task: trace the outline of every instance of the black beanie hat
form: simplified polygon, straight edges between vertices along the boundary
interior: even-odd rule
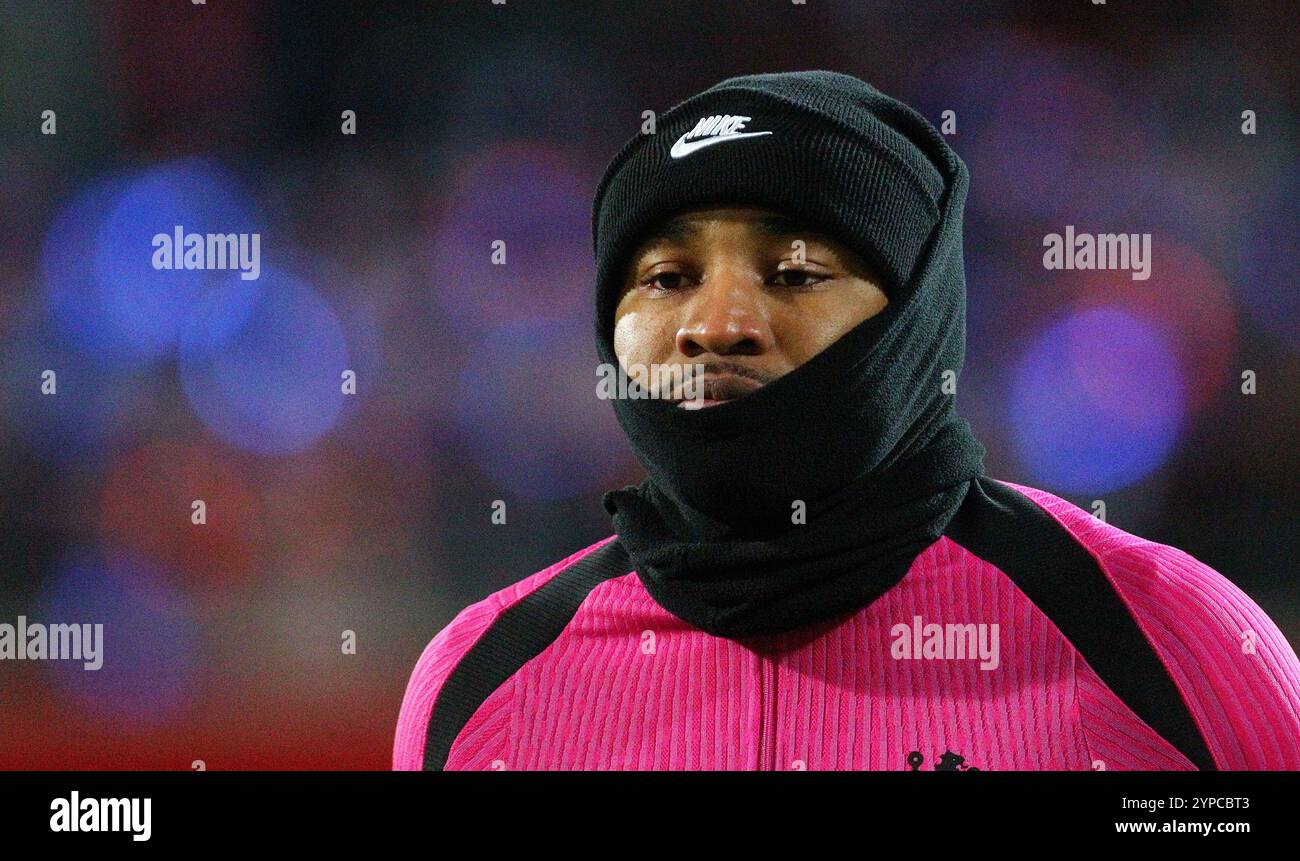
[[[909,107],[851,75],[821,70],[733,76],[676,105],[658,119],[656,133],[636,135],[610,162],[594,196],[592,229],[597,272],[597,325],[602,337],[608,334],[627,262],[646,230],[665,218],[706,204],[766,206],[777,209],[827,233],[858,253],[886,280],[881,286],[892,302],[900,297],[937,223],[947,175],[965,171],[958,158],[926,120]]]

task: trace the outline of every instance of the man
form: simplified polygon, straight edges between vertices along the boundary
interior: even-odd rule
[[[964,164],[923,117],[854,77],[820,71],[733,77],[679,104],[661,118],[658,134],[634,137],[612,161],[595,194],[593,232],[597,262],[596,339],[602,363],[704,365],[704,399],[687,401],[682,389],[614,401],[614,409],[649,477],[641,485],[605,495],[616,534],[465,609],[429,644],[414,669],[400,714],[393,760],[397,769],[839,769],[908,770],[1040,769],[1300,769],[1300,661],[1277,628],[1249,598],[1213,570],[1179,550],[1122,532],[1047,492],[994,480],[982,474],[983,450],[953,404],[964,351],[964,282],[960,225],[969,178]]]

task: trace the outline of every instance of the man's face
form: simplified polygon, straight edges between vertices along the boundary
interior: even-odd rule
[[[879,279],[859,256],[839,242],[806,228],[773,210],[750,207],[721,207],[696,210],[673,218],[651,234],[634,253],[624,278],[623,293],[615,311],[614,346],[621,365],[704,365],[704,400],[680,400],[681,407],[709,406],[741,396],[793,370],[888,304]]]

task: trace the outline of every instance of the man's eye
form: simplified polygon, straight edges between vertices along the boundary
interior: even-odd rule
[[[792,288],[809,287],[825,279],[826,277],[807,270],[790,268],[778,271],[773,277],[776,286],[780,286]]]
[[[679,289],[684,285],[685,277],[683,273],[673,272],[662,272],[651,276],[641,283],[647,286],[669,291]]]

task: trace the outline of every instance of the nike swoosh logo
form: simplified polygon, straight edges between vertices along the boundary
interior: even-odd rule
[[[705,138],[687,143],[684,135],[675,142],[670,151],[670,156],[675,159],[684,157],[700,149],[720,142],[771,134],[771,131],[758,131],[760,132],[735,133]]]

